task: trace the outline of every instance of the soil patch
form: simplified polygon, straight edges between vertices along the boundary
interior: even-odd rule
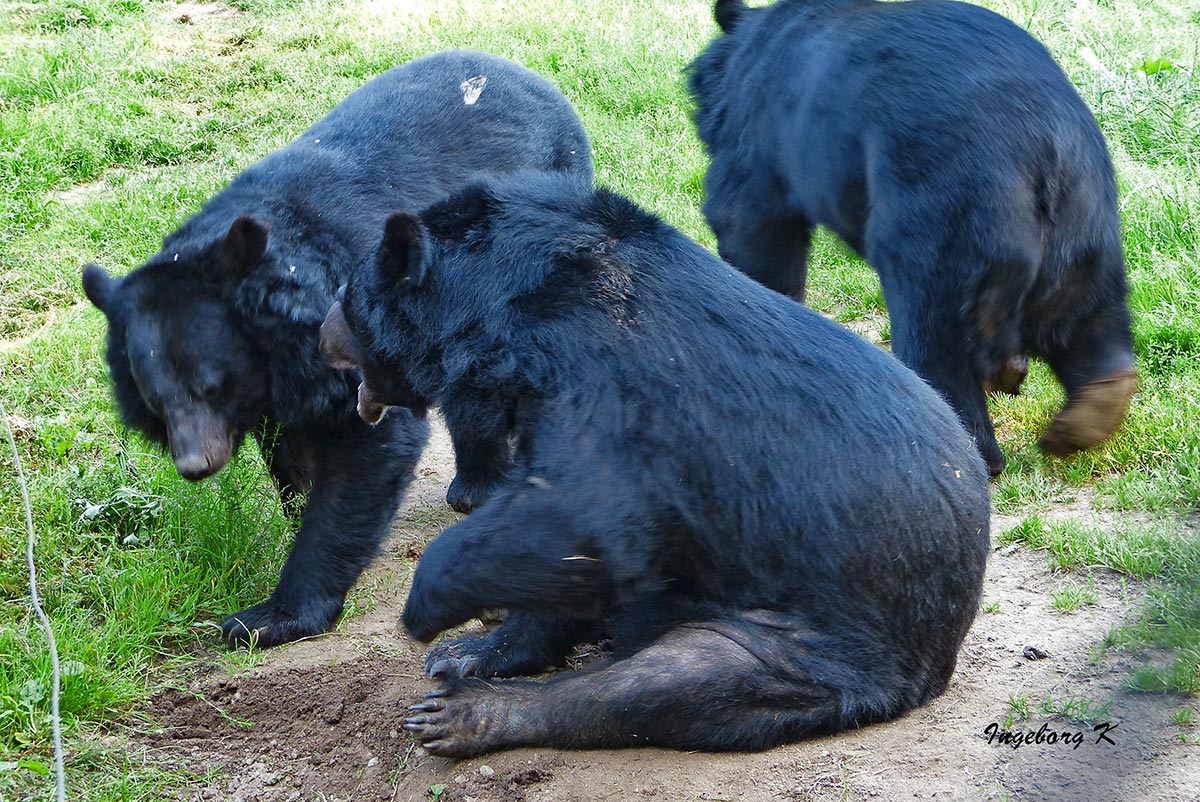
[[[240,9],[230,6],[217,3],[206,3],[184,2],[171,5],[164,6],[162,13],[168,15],[170,19],[181,24],[194,25],[204,24],[209,21],[219,19],[227,19],[235,17],[242,13]]]

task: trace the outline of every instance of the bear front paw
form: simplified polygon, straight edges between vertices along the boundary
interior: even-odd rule
[[[495,491],[499,482],[480,477],[466,477],[460,473],[455,476],[448,489],[446,499],[449,506],[457,512],[468,514],[482,506]]]
[[[326,632],[334,625],[342,610],[342,602],[311,605],[298,614],[285,609],[280,605],[269,600],[229,616],[222,625],[222,638],[231,646],[249,646],[257,648],[268,648]]]
[[[426,658],[425,667],[427,675],[432,679],[443,681],[476,676],[485,676],[508,675],[496,671],[497,666],[492,664],[503,662],[502,656],[495,647],[491,634],[468,636],[443,642],[432,647]]]

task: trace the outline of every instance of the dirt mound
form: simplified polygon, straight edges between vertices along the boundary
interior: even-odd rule
[[[300,799],[305,789],[337,789],[355,799],[390,799],[391,793],[387,775],[396,768],[395,755],[407,746],[400,736],[404,707],[415,678],[403,660],[366,656],[343,663],[251,672],[238,677],[210,677],[193,684],[191,688],[169,689],[155,695],[148,712],[160,722],[149,743],[169,744],[177,763],[192,769],[224,771],[224,780],[194,794],[195,799],[274,800]]]
[[[415,559],[423,543],[454,518],[442,501],[454,464],[445,432],[438,433],[397,527],[398,536],[351,596],[351,616],[332,634],[261,653],[256,666],[233,676],[218,657],[192,677],[158,693],[143,713],[156,723],[134,745],[152,762],[186,769],[211,779],[179,791],[179,798],[195,800],[412,800],[450,802],[593,802],[597,800],[1010,800],[1196,802],[1200,794],[1200,748],[1181,744],[1169,714],[1182,703],[1178,697],[1132,693],[1123,687],[1131,665],[1118,654],[1094,662],[1088,653],[1142,598],[1142,589],[1101,571],[1093,575],[1100,602],[1069,615],[1053,611],[1049,597],[1065,578],[1049,571],[1043,556],[1022,550],[993,552],[984,593],[985,606],[965,644],[954,683],[942,698],[898,721],[752,755],[714,755],[645,750],[563,752],[546,749],[522,749],[459,762],[427,756],[401,729],[407,706],[435,686],[422,675],[425,648],[401,635],[396,625]]]

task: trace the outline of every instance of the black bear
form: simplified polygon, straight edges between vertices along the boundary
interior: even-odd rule
[[[1067,403],[1040,440],[1044,450],[1062,457],[1107,439],[1122,421],[1135,388],[1131,325],[1113,169],[1103,137],[1091,113],[1045,48],[1017,25],[985,9],[952,0],[885,2],[866,0],[781,0],[770,7],[746,8],[740,0],[718,0],[715,15],[723,32],[688,69],[698,131],[711,157],[703,210],[726,260],[773,289],[803,300],[810,233],[816,224],[830,228],[878,272],[890,316],[893,352],[944,395],[974,436],[993,476],[1005,466],[987,410],[987,391],[1017,392],[1031,353],[1046,359],[1066,391]]]
[[[107,357],[118,406],[125,422],[168,449],[181,476],[196,481],[221,471],[247,432],[256,434],[282,495],[307,497],[294,545],[272,597],[225,620],[224,638],[267,647],[324,631],[337,620],[348,591],[383,539],[426,439],[427,428],[419,409],[387,418],[372,428],[359,420],[346,391],[359,381],[351,372],[332,369],[318,354],[319,327],[338,289],[362,254],[376,247],[388,209],[426,205],[482,175],[518,169],[561,171],[591,180],[590,146],[571,104],[548,81],[505,59],[468,50],[431,54],[390,70],[355,91],[292,143],[248,168],[169,237],[159,252],[123,279],[113,279],[95,264],[83,269],[84,292],[109,320]],[[443,408],[460,464],[449,500],[464,510],[486,497],[510,461],[507,409],[485,417],[476,403],[465,414],[449,403]]]
[[[422,642],[489,609],[507,608],[510,616],[492,634],[441,647],[430,669],[446,684],[417,706],[405,726],[435,755],[462,756],[522,745],[587,748],[655,745],[687,750],[751,750],[892,718],[939,695],[950,680],[960,644],[976,613],[989,543],[988,479],[981,458],[953,411],[923,381],[891,356],[812,311],[759,285],[631,202],[564,176],[512,175],[465,190],[413,216],[401,211],[388,218],[379,251],[356,268],[322,335],[334,354],[362,351],[404,389],[395,401],[433,403],[486,394],[515,400],[516,462],[487,504],[437,537],[422,555],[402,617],[406,629]],[[542,682],[482,679],[531,673],[557,661],[601,624],[611,627],[615,657],[605,664]]]

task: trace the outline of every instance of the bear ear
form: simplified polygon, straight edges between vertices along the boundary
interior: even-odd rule
[[[717,0],[714,10],[714,18],[724,33],[731,33],[743,15],[748,9],[741,0]]]
[[[425,227],[417,217],[404,212],[395,212],[385,222],[384,235],[377,260],[382,273],[396,283],[419,287],[423,285],[428,272],[429,240]]]
[[[239,276],[247,275],[261,260],[266,251],[269,235],[269,229],[267,225],[249,215],[240,215],[232,224],[223,242],[225,254],[232,272]]]
[[[499,211],[499,203],[494,195],[484,183],[475,183],[426,208],[420,215],[423,223],[430,235],[440,240],[455,241],[462,241],[473,231],[480,232],[486,225],[490,218]]]
[[[107,315],[109,308],[114,281],[103,268],[96,264],[92,263],[84,267],[82,273],[82,283],[85,294],[94,305]]]

